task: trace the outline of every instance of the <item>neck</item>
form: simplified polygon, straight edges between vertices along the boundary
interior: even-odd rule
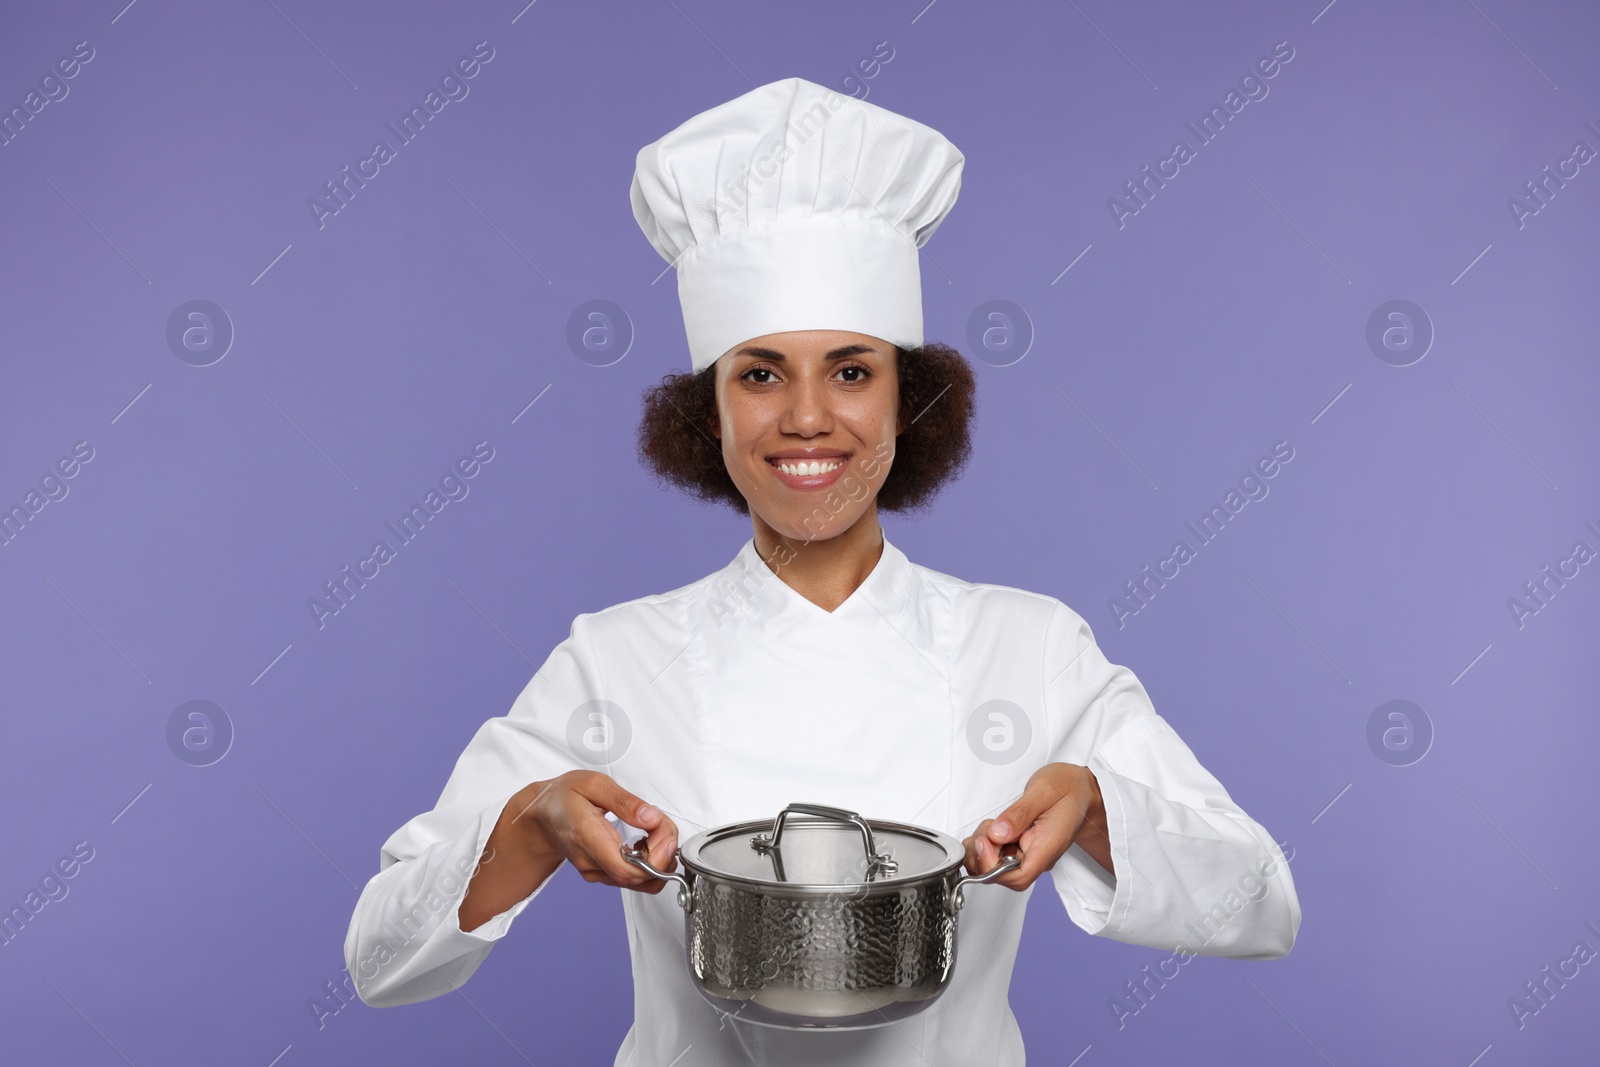
[[[826,611],[832,612],[858,588],[874,568],[882,554],[884,542],[875,503],[850,527],[832,538],[811,541],[789,538],[780,534],[752,512],[755,548],[769,568],[791,588]]]

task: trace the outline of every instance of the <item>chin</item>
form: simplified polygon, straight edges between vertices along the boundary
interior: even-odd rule
[[[803,507],[793,506],[777,509],[762,509],[758,512],[765,523],[780,535],[792,541],[809,542],[822,542],[830,540],[848,531],[864,515],[865,509],[860,503],[848,502],[849,506],[834,512],[829,505],[839,503],[837,498],[830,500],[825,496],[819,495],[816,500]]]

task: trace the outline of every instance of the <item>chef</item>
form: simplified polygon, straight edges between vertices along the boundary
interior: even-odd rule
[[[621,888],[632,959],[635,1016],[614,1063],[636,1067],[1023,1065],[1025,1046],[1006,997],[1030,891],[1043,875],[1085,933],[1178,953],[1272,960],[1291,950],[1302,915],[1284,855],[1267,831],[1240,808],[1158,713],[1132,671],[1105,659],[1082,616],[1050,595],[964,581],[917,565],[884,537],[879,512],[922,508],[966,461],[975,396],[971,369],[953,348],[924,342],[918,252],[955,204],[964,156],[930,127],[796,77],[767,84],[694,117],[639,152],[631,193],[634,215],[652,245],[675,267],[693,372],[669,376],[647,394],[639,438],[642,458],[662,481],[749,515],[753,533],[723,569],[686,586],[580,616],[503,716],[485,721],[456,763],[436,805],[390,835],[356,906],[344,946],[349,969],[367,1005],[397,1006],[443,995],[464,983],[565,863],[589,881]],[[684,959],[685,917],[667,883],[624,861],[621,843],[640,839],[657,870],[674,870],[677,842],[703,829],[771,817],[793,801],[825,804],[943,831],[965,842],[967,870],[983,874],[1015,852],[1022,866],[966,893],[951,984],[930,1007],[893,1025],[850,1030],[791,1030],[752,1024],[719,1011],[699,995]],[[550,973],[585,963],[553,958]]]

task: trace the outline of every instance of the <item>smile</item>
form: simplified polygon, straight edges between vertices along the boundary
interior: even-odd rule
[[[825,489],[843,477],[851,457],[849,453],[834,449],[796,450],[768,456],[766,461],[779,482],[792,490],[813,491]]]
[[[831,459],[800,461],[777,460],[771,462],[780,472],[793,476],[813,476],[830,473],[843,465],[843,459]]]

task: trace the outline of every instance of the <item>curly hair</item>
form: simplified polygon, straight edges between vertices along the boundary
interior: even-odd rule
[[[879,508],[900,513],[925,509],[945,484],[957,478],[971,454],[971,424],[976,410],[976,382],[967,360],[956,349],[933,342],[912,349],[896,348],[900,424],[905,428],[897,440],[892,465],[877,498]],[[704,501],[725,504],[746,515],[749,506],[726,469],[720,443],[710,431],[718,420],[714,365],[695,373],[670,374],[645,390],[637,440],[639,459],[660,483],[685,491]]]

